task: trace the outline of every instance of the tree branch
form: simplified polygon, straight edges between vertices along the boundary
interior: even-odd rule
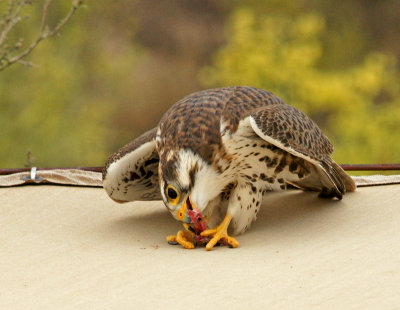
[[[22,20],[21,13],[22,10],[26,5],[31,4],[31,0],[11,0],[9,3],[9,7],[6,13],[0,21],[1,30],[0,35],[0,72],[15,63],[19,63],[30,66],[34,66],[31,62],[23,60],[26,57],[34,50],[41,41],[54,36],[58,34],[73,16],[79,8],[83,5],[85,0],[74,0],[71,8],[64,18],[60,20],[54,29],[50,30],[47,24],[47,20],[49,12],[49,8],[52,0],[46,0],[43,8],[40,31],[35,40],[22,52],[16,55],[12,56],[13,53],[21,48],[22,44],[22,38],[10,48],[5,42],[8,34],[17,23]]]

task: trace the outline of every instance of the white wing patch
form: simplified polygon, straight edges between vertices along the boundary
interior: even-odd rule
[[[154,141],[145,143],[133,151],[128,153],[114,162],[108,167],[106,176],[103,182],[103,187],[111,198],[118,202],[125,202],[137,200],[154,200],[161,199],[158,183],[158,155],[155,151],[156,146]]]

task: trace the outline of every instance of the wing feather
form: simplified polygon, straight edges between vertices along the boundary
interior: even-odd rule
[[[159,158],[156,148],[156,143],[155,139],[156,133],[156,127],[126,145],[110,156],[106,163],[103,173],[103,187],[111,198],[118,202],[124,202],[140,200],[160,200],[161,196],[159,186],[158,172]]]
[[[314,165],[319,176],[318,178],[313,177],[312,183],[310,179],[297,182],[297,186],[315,190],[315,181],[319,180],[318,188],[321,192],[320,197],[336,197],[341,199],[343,194],[347,191],[355,191],[355,186],[354,181],[330,157],[333,152],[333,146],[317,125],[307,116],[297,109],[285,104],[277,104],[264,107],[257,110],[251,114],[250,119],[251,126],[257,135],[268,142],[294,155],[306,160]]]

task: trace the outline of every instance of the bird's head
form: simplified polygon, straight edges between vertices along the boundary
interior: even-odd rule
[[[171,151],[161,154],[160,159],[159,171],[161,192],[164,202],[171,214],[179,221],[187,223],[192,223],[188,213],[189,209],[199,212],[205,217],[211,214],[210,202],[214,200],[219,195],[226,185],[222,176],[217,170],[207,163],[198,155],[188,150],[181,150],[177,151]]]

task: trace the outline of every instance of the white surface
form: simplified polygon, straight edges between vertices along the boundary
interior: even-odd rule
[[[166,244],[165,236],[176,232],[181,227],[165,209],[161,202],[133,203],[119,205],[110,200],[102,189],[53,186],[30,186],[0,189],[0,309],[214,309],[218,308],[241,309],[400,309],[400,185],[361,188],[355,193],[347,194],[341,202],[318,199],[315,194],[296,191],[272,195],[262,209],[258,220],[250,231],[239,237],[240,247],[236,249],[218,247],[209,253],[203,248],[188,250]]]

